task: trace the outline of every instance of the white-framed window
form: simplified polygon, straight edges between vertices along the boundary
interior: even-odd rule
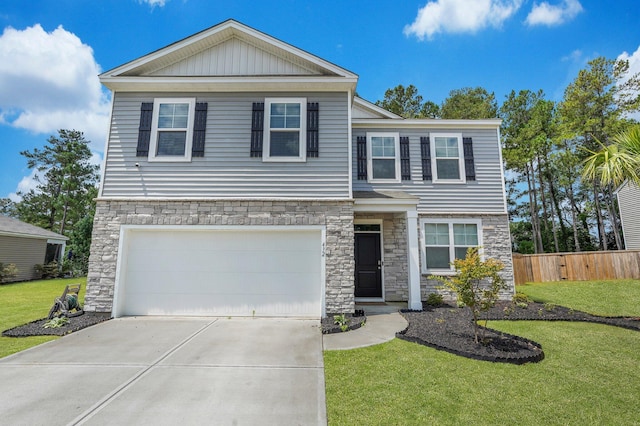
[[[151,137],[149,147],[149,161],[191,161],[191,155],[195,109],[195,98],[158,98],[154,100]]]
[[[452,263],[455,258],[464,259],[469,247],[482,247],[482,223],[480,219],[421,219],[420,223],[422,242],[421,248],[422,256],[422,273],[449,274],[455,272]]]
[[[306,98],[265,98],[264,145],[263,161],[284,162],[306,161],[306,140],[307,102]]]
[[[400,170],[400,158],[399,133],[367,133],[367,171],[368,181],[373,182],[400,182],[401,177]]]
[[[463,139],[461,134],[446,134],[431,134],[431,157],[435,164],[432,168],[433,176],[433,182],[448,183],[463,183],[466,181],[465,176],[464,162]]]

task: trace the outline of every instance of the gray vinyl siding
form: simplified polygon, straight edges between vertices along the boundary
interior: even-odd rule
[[[7,282],[30,280],[38,278],[34,268],[36,264],[43,264],[45,259],[47,240],[43,239],[19,237],[7,236],[0,236],[0,262],[5,264],[12,263],[16,265],[18,269],[18,275]]]
[[[164,93],[160,94],[120,93],[115,93],[102,192],[102,197],[214,198],[349,198],[348,138],[348,99],[346,93],[259,93]],[[307,102],[319,102],[319,158],[308,158],[306,162],[290,163],[263,162],[261,158],[250,158],[252,102],[263,102],[266,97],[306,97]],[[141,102],[153,102],[155,97],[195,97],[197,102],[208,102],[208,110],[204,158],[193,158],[191,162],[148,162],[146,157],[136,157]]]
[[[640,249],[640,215],[637,213],[640,212],[640,188],[627,183],[622,186],[618,192],[618,200],[620,215],[622,220],[622,224],[625,243],[625,249],[634,250]]]
[[[418,213],[506,213],[504,198],[498,137],[496,129],[458,130],[432,128],[428,129],[370,129],[369,132],[399,132],[400,137],[409,136],[410,152],[411,180],[398,183],[370,183],[365,180],[357,180],[357,136],[366,136],[367,129],[353,129],[353,191],[392,190],[404,191],[420,198]],[[463,183],[436,183],[422,180],[422,167],[420,137],[429,136],[432,133],[461,133],[463,137],[472,137],[476,180]],[[432,168],[435,168],[435,162],[432,158]]]

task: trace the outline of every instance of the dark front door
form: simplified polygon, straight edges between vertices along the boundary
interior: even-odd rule
[[[380,233],[355,233],[355,297],[364,297],[378,298],[382,297],[381,262]]]

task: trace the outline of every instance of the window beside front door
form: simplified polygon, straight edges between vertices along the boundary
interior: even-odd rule
[[[461,259],[465,258],[468,248],[482,246],[481,221],[474,219],[466,219],[436,220],[422,219],[421,224],[422,238],[423,242],[422,247],[423,273],[450,273],[454,271],[452,263],[454,259]]]

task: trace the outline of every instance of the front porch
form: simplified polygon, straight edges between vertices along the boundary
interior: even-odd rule
[[[420,278],[417,206],[419,199],[406,193],[398,191],[356,191],[354,195],[354,217],[355,303],[406,302],[409,309],[422,309],[420,286]]]

